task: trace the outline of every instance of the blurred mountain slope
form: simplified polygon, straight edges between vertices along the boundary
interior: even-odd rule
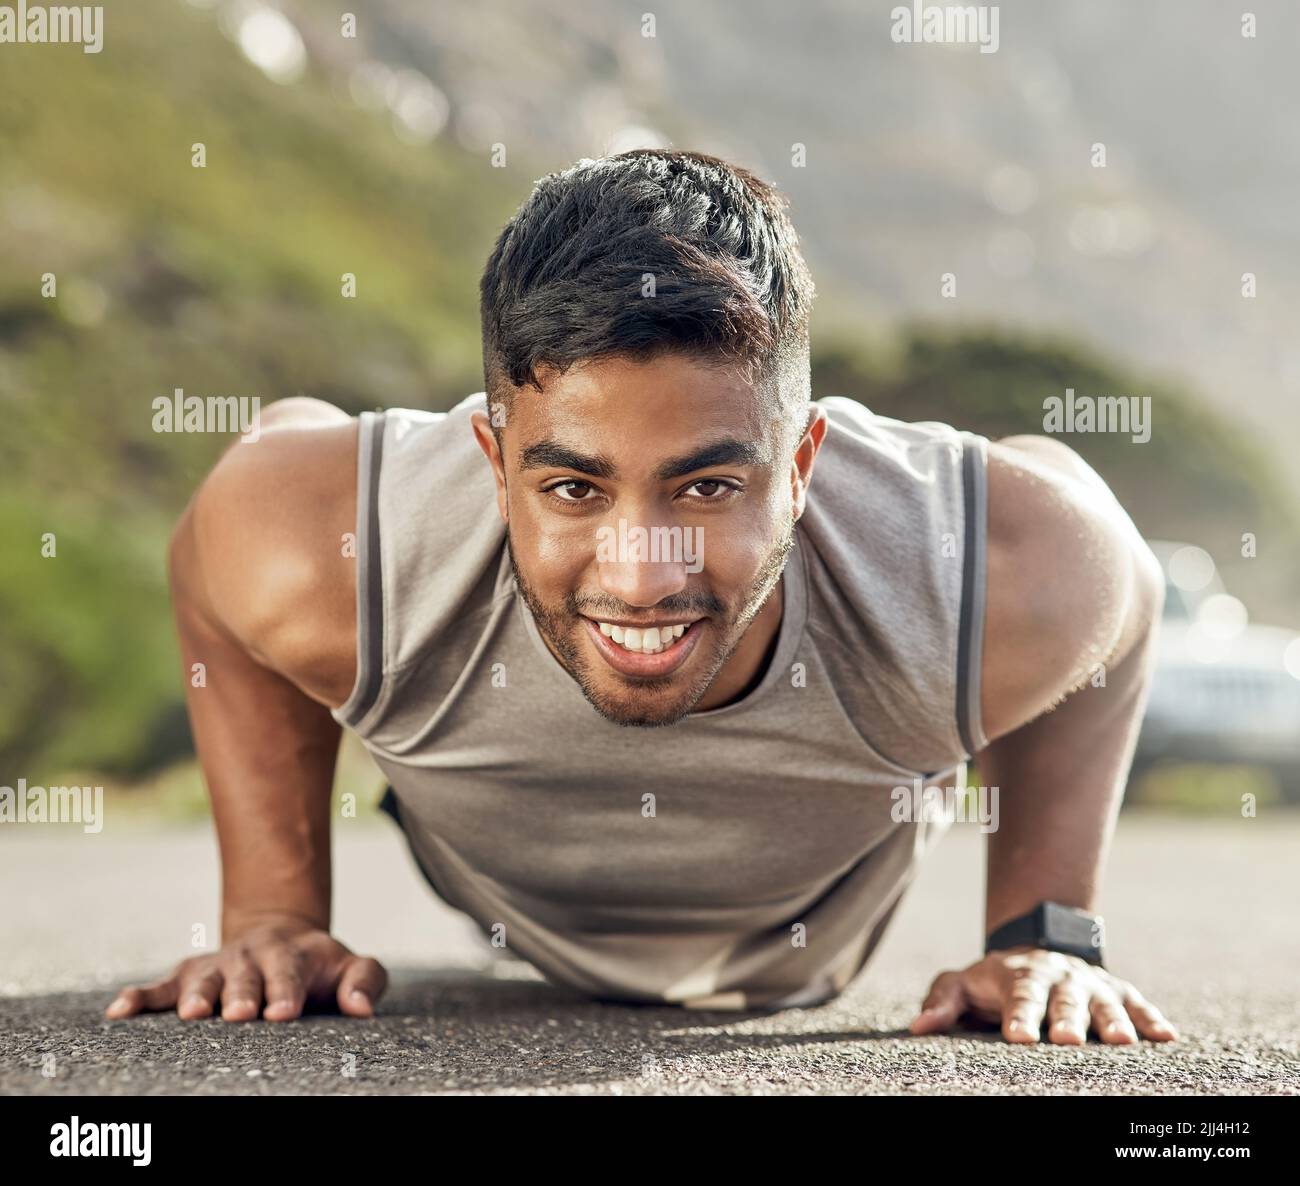
[[[1232,5],[1216,0],[1012,0],[1000,4],[998,52],[983,55],[973,46],[894,44],[890,38],[892,0],[666,0],[653,6],[653,36],[643,36],[647,6],[634,0],[503,0],[491,6],[372,0],[363,6],[366,33],[379,45],[401,44],[402,59],[436,71],[469,101],[489,105],[500,136],[550,166],[660,134],[681,146],[719,152],[768,176],[785,190],[823,295],[817,325],[847,331],[913,317],[979,325],[997,322],[1088,341],[1120,358],[1138,374],[1178,382],[1257,436],[1300,497],[1300,341],[1300,138],[1299,5],[1287,0]],[[297,7],[322,23],[336,19],[330,4],[301,1]],[[959,277],[957,300],[940,299],[939,276],[951,270]],[[1242,299],[1241,275],[1256,273],[1258,296]],[[1094,143],[1107,146],[1106,168],[1090,163]],[[1256,37],[1241,36],[1246,10],[1256,16]],[[791,163],[795,143],[807,150],[803,168]]]

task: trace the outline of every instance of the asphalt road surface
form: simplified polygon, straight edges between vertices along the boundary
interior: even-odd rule
[[[527,964],[494,957],[472,924],[433,899],[388,820],[343,822],[336,827],[336,932],[346,943],[385,961],[394,980],[376,1018],[361,1022],[322,1013],[288,1024],[183,1022],[170,1013],[109,1023],[101,1014],[118,984],[159,974],[218,935],[216,847],[209,829],[86,835],[71,827],[9,826],[0,834],[0,1094],[220,1093],[855,1094],[1300,1094],[1300,813],[1266,807],[1259,818],[1124,815],[1105,884],[1110,966],[1159,1004],[1183,1034],[1174,1044],[1015,1048],[987,1029],[917,1039],[905,1030],[934,974],[977,958],[982,914],[984,842],[973,825],[954,825],[925,865],[872,961],[843,998],[820,1007],[763,1016],[596,1004],[545,983]]]

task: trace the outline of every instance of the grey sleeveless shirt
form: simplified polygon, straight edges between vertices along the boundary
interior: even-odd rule
[[[901,819],[895,789],[964,779],[966,759],[983,747],[979,690],[985,571],[986,439],[939,423],[889,420],[844,397],[820,399],[830,422],[783,577],[783,615],[769,668],[742,699],[661,729],[621,728],[600,716],[547,648],[512,576],[490,468],[471,433],[470,414],[487,406],[479,392],[445,413],[399,410],[361,415],[358,463],[358,671],[352,695],[333,716],[358,734],[388,779],[415,858],[437,892],[553,980],[597,997],[718,1008],[778,1007],[818,1001],[841,992],[870,956],[923,854],[951,820]]]

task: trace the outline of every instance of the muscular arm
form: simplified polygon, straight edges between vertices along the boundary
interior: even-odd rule
[[[1099,910],[1101,876],[1126,780],[1149,683],[1163,587],[1158,564],[1105,484],[1067,447],[1047,438],[1020,436],[991,446],[989,469],[989,566],[982,709],[991,744],[976,757],[983,783],[1000,788],[1000,828],[989,836],[985,933],[1047,899],[1093,911]]]
[[[241,931],[259,914],[283,912],[328,928],[330,911],[329,802],[340,731],[328,708],[346,699],[356,669],[353,646],[354,562],[343,556],[342,534],[353,529],[355,510],[355,424],[348,418],[307,421],[284,414],[257,443],[234,445],[206,480],[174,532],[170,560],[173,601],[185,669],[204,663],[206,687],[187,682],[188,707],[221,847],[223,883],[223,937]]]
[[[201,486],[172,534],[169,571],[193,734],[212,805],[220,847],[222,878],[222,952],[184,961],[173,975],[151,986],[127,989],[108,1012],[115,1017],[175,1005],[184,1018],[207,1016],[220,1001],[223,1017],[240,1020],[256,1017],[264,1000],[270,1021],[297,1017],[308,998],[362,987],[369,1002],[383,990],[382,968],[357,958],[329,937],[331,884],[329,806],[340,731],[329,710],[347,700],[355,678],[355,561],[344,553],[343,538],[355,525],[356,421],[319,401],[289,400],[267,409],[259,441],[232,445]],[[368,1003],[351,1010],[368,1014]]]
[[[329,925],[330,884],[328,804],[340,731],[326,709],[309,698],[283,676],[258,661],[213,611],[198,567],[193,508],[181,522],[171,552],[174,606],[184,666],[204,664],[206,686],[186,690],[190,719],[211,802],[222,858],[222,941],[246,929],[260,913],[297,916],[324,929]]]
[[[999,828],[989,834],[986,922],[988,932],[1046,899],[1096,912],[1099,907],[1100,883],[1150,681],[1154,638],[1164,593],[1159,565],[1103,482],[1068,447],[1045,437],[1015,437],[989,447],[988,564],[981,708],[990,743],[976,756],[983,783],[998,788]],[[937,975],[910,1030],[918,1035],[948,1029],[966,1012],[1001,1024],[1002,1034],[1011,1043],[1037,1042],[1044,1022],[1053,1043],[1081,1044],[1092,1029],[1107,1043],[1175,1040],[1178,1033],[1134,985],[1075,956],[1023,946],[991,953],[964,969]]]

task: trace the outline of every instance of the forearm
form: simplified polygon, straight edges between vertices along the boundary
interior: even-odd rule
[[[204,599],[187,524],[183,523],[172,546],[173,600],[185,674],[188,707],[197,750],[212,806],[221,854],[223,942],[263,917],[290,915],[329,929],[331,887],[329,806],[340,731],[327,709],[258,661],[214,619]],[[195,664],[203,664],[201,681],[194,678]]]
[[[251,735],[223,720],[196,727],[196,738],[207,781],[221,851],[223,940],[244,930],[256,919],[270,915],[293,915],[328,931],[331,917],[330,798],[340,730],[323,707],[304,699],[296,703],[288,693],[273,698],[259,694],[260,720]]]
[[[976,757],[982,783],[998,788],[999,828],[989,835],[986,894],[986,934],[1046,899],[1092,911],[1100,911],[1101,877],[1132,758],[1149,685],[1154,647],[1154,631],[1147,627],[1122,660],[1104,667],[1105,686],[1095,686],[1091,680],[1052,710],[990,744]]]

